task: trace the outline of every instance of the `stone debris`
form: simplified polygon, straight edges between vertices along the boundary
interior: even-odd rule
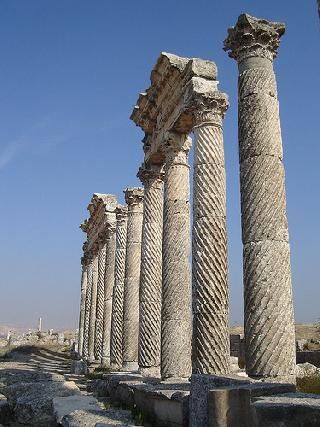
[[[315,366],[307,362],[308,363],[298,364],[296,366],[296,377],[298,378],[311,377],[318,376],[320,380],[320,368],[318,368]]]

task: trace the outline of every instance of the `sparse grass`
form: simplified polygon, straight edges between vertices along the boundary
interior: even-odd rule
[[[145,418],[142,412],[139,411],[136,405],[134,405],[131,411],[134,419],[135,426],[144,426],[145,420]]]
[[[308,376],[301,378],[297,378],[297,391],[304,393],[307,393],[320,394],[320,376],[318,375],[314,375],[312,376]]]

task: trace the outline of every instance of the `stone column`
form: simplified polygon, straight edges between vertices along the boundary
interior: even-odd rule
[[[105,272],[106,250],[106,245],[104,235],[99,236],[99,240],[98,244],[99,246],[98,259],[98,271],[97,294],[96,319],[95,338],[95,359],[100,361],[102,357],[103,337],[104,310],[104,295],[105,291],[104,287],[105,279]]]
[[[89,338],[90,316],[91,301],[92,293],[92,257],[88,253],[87,279],[87,284],[85,304],[84,328],[83,337],[83,348],[82,355],[87,361],[89,357]]]
[[[126,255],[125,285],[124,292],[123,334],[123,369],[128,370],[134,370],[138,369],[138,345],[139,323],[139,289],[140,275],[141,253],[141,241],[143,214],[143,188],[128,188],[125,192],[125,199],[128,206],[127,250]]]
[[[144,185],[144,206],[142,236],[141,267],[139,303],[139,367],[140,371],[143,375],[159,377],[160,373],[161,345],[161,305],[162,271],[162,241],[163,219],[163,174],[161,165],[151,165],[148,167],[142,167],[139,171],[138,176]]]
[[[191,146],[191,139],[181,134],[169,132],[164,143],[165,163],[164,201],[163,244],[162,330],[161,345],[161,378],[178,377],[185,378],[191,375],[191,278],[189,262],[190,250],[190,202],[188,153]]]
[[[230,363],[228,267],[227,256],[226,207],[226,186],[222,121],[228,106],[228,97],[217,90],[211,97],[200,96],[195,100],[194,127],[195,139],[193,189],[193,255],[192,259],[193,269],[193,352],[192,356],[193,368],[193,373],[222,375],[229,373]]]
[[[229,35],[225,42],[225,50],[229,50],[229,56],[237,60],[239,68],[239,141],[242,231],[244,267],[245,327],[246,365],[248,376],[280,382],[295,381],[295,340],[291,278],[290,257],[286,208],[285,181],[279,112],[275,74],[273,70],[273,60],[276,56],[281,37],[285,30],[284,24],[264,20],[241,14],[235,27],[229,29]]]
[[[95,359],[94,349],[95,337],[96,315],[97,292],[98,276],[98,257],[97,248],[95,248],[95,253],[93,257],[92,266],[92,277],[91,296],[90,315],[89,326],[88,349],[88,358],[89,362],[93,362],[97,359]]]
[[[85,313],[86,298],[87,284],[87,266],[86,264],[87,260],[85,256],[83,256],[81,260],[82,267],[81,288],[80,311],[79,321],[78,344],[78,352],[80,356],[83,356],[83,347],[84,335]]]
[[[115,261],[116,239],[116,216],[114,212],[112,221],[113,222],[108,223],[106,230],[106,252],[105,271],[104,294],[104,314],[103,337],[102,364],[106,367],[110,367],[110,351],[111,329],[112,301],[115,276]]]
[[[116,210],[117,225],[116,234],[115,280],[112,304],[111,336],[111,347],[110,352],[111,364],[111,368],[116,369],[120,369],[122,366],[122,362],[123,358],[122,353],[123,323],[124,284],[125,280],[126,246],[127,236],[128,211],[127,206],[121,206],[119,205]]]

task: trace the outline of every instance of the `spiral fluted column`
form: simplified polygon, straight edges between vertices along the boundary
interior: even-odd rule
[[[104,291],[105,271],[106,249],[106,245],[102,235],[98,242],[99,247],[98,258],[98,272],[97,295],[96,318],[95,341],[95,359],[100,361],[102,357],[103,335],[104,309]]]
[[[288,229],[286,209],[285,178],[283,162],[282,144],[275,74],[273,70],[273,60],[276,56],[281,37],[285,30],[284,24],[264,20],[241,14],[235,27],[230,28],[228,37],[225,43],[225,50],[229,50],[229,56],[237,60],[239,68],[239,142],[242,230],[244,262],[245,334],[246,356],[246,368],[249,376],[280,382],[295,381],[295,340]]]
[[[125,277],[124,298],[123,327],[123,369],[128,370],[138,370],[138,345],[139,323],[139,284],[140,280],[141,248],[142,227],[143,215],[143,188],[130,188],[125,191],[125,199],[128,206],[128,221],[126,250],[126,262]]]
[[[161,378],[178,377],[185,378],[191,375],[191,278],[189,261],[190,251],[190,199],[188,153],[191,146],[191,138],[170,131],[167,135],[163,148],[165,157],[164,204],[163,233],[163,254],[162,317],[161,358]]]
[[[89,337],[90,315],[91,300],[92,292],[92,259],[93,258],[88,255],[87,278],[87,284],[85,304],[84,328],[83,337],[83,347],[82,356],[86,359],[90,358],[89,357]]]
[[[116,241],[116,215],[115,212],[108,215],[113,218],[108,224],[106,228],[106,254],[105,263],[104,286],[104,310],[103,333],[102,364],[106,367],[110,367],[110,356],[111,334],[112,299],[115,280],[115,263]]]
[[[143,166],[139,171],[138,176],[144,185],[144,206],[142,236],[141,267],[139,303],[139,370],[143,375],[152,376],[160,376],[161,342],[161,299],[162,277],[162,241],[163,219],[163,174],[161,165],[151,165],[147,167]]]
[[[87,286],[87,260],[85,256],[83,256],[81,260],[82,267],[81,286],[80,310],[79,320],[78,343],[78,352],[80,356],[83,356],[83,347],[84,335],[85,313],[86,298]]]
[[[96,314],[97,293],[98,275],[98,256],[97,249],[95,249],[95,254],[93,255],[92,268],[92,275],[91,296],[90,313],[89,326],[88,349],[88,358],[89,362],[95,361],[94,347],[95,339]]]
[[[194,125],[195,143],[194,148],[193,205],[193,256],[192,260],[193,322],[193,350],[192,355],[193,373],[208,374],[229,374],[230,360],[229,321],[229,296],[227,250],[226,213],[226,186],[222,121],[228,106],[227,96],[218,91],[209,98],[201,97],[195,100],[198,104],[194,114]]]
[[[115,273],[115,280],[112,304],[111,336],[111,347],[110,351],[111,365],[112,369],[120,369],[122,366],[122,348],[123,326],[123,314],[124,292],[125,273],[126,251],[127,232],[128,212],[127,206],[121,206],[119,205],[116,210],[117,225],[116,234],[116,250]]]

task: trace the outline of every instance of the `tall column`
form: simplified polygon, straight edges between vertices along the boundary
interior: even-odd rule
[[[125,199],[128,206],[127,250],[126,255],[125,285],[124,292],[123,334],[123,369],[130,370],[136,370],[138,367],[138,345],[139,323],[139,289],[140,275],[141,253],[141,241],[143,214],[143,188],[130,188],[125,191]]]
[[[97,248],[95,248],[95,253],[93,257],[92,266],[92,279],[91,294],[90,317],[89,326],[88,349],[88,354],[89,362],[94,362],[95,360],[94,348],[95,338],[96,314],[97,293],[98,273],[98,257]]]
[[[163,379],[171,377],[189,377],[191,372],[191,278],[189,262],[190,248],[190,202],[188,153],[191,146],[191,139],[183,135],[170,132],[164,144],[165,162],[164,201],[163,244],[162,324],[161,351],[161,375]]]
[[[126,253],[127,230],[128,214],[127,206],[121,206],[119,205],[116,210],[117,225],[116,234],[115,280],[112,304],[111,336],[111,347],[110,351],[111,365],[112,369],[120,369],[122,366],[122,362],[123,358],[122,353],[123,323],[123,314],[124,292],[125,273]]]
[[[104,296],[105,288],[104,290],[105,274],[106,248],[104,236],[99,236],[99,240],[98,245],[99,245],[98,260],[98,271],[97,294],[96,319],[95,338],[95,359],[100,361],[102,357],[103,337],[104,308]]]
[[[230,360],[228,264],[227,259],[226,206],[226,186],[222,121],[228,106],[227,96],[218,91],[213,96],[207,98],[203,96],[196,100],[196,109],[194,115],[194,129],[195,139],[193,189],[193,251],[192,264],[193,278],[192,282],[193,292],[193,352],[192,356],[193,368],[193,373],[208,374],[229,374]]]
[[[142,236],[141,267],[139,302],[139,367],[141,374],[149,376],[160,376],[161,342],[161,305],[162,271],[162,241],[163,219],[163,174],[161,165],[151,165],[148,167],[142,167],[139,171],[138,176],[144,185],[144,206]]]
[[[277,381],[295,381],[295,340],[291,278],[290,257],[286,208],[285,181],[276,79],[273,69],[273,60],[276,56],[281,37],[285,30],[284,24],[264,20],[241,14],[235,27],[228,29],[229,35],[225,42],[225,50],[229,50],[229,56],[237,60],[239,68],[239,142],[242,230],[244,265],[245,329],[246,367],[249,376]]]
[[[105,270],[104,295],[104,314],[103,337],[102,364],[106,367],[110,367],[110,350],[111,328],[112,303],[113,291],[115,279],[115,262],[116,240],[116,217],[114,212],[113,216],[114,218],[112,222],[108,223],[106,230],[106,247]]]
[[[87,257],[83,256],[81,259],[82,268],[81,285],[80,311],[79,320],[78,344],[78,352],[80,356],[83,356],[83,347],[84,335],[85,313],[86,298],[87,284]]]
[[[87,284],[85,304],[84,328],[83,337],[83,347],[82,356],[86,359],[90,358],[89,357],[89,338],[90,316],[91,307],[92,291],[92,272],[93,260],[91,254],[88,254],[87,280]]]

